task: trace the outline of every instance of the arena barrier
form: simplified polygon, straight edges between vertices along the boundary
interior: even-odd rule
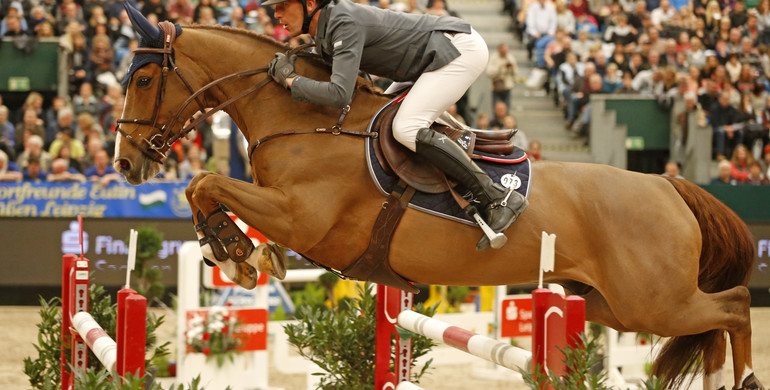
[[[89,261],[81,256],[63,255],[62,290],[62,333],[61,368],[62,390],[73,389],[74,377],[69,365],[78,370],[85,370],[87,366],[87,349],[90,348],[110,373],[116,372],[122,378],[128,373],[144,377],[145,371],[146,320],[147,305],[146,298],[136,293],[133,289],[125,288],[118,292],[116,340],[112,340],[88,312],[89,270]],[[66,350],[71,350],[71,360],[67,361]]]
[[[533,315],[532,352],[512,346],[508,343],[489,338],[422,315],[412,311],[413,294],[384,286],[378,285],[377,294],[377,322],[375,368],[375,390],[412,389],[420,388],[408,383],[411,377],[411,338],[401,337],[395,325],[502,366],[534,372],[538,367],[543,373],[546,369],[558,375],[564,374],[563,354],[558,350],[570,346],[575,347],[579,342],[578,335],[584,331],[585,321],[585,300],[576,296],[565,297],[544,288],[539,288],[533,291]],[[391,355],[396,355],[396,361],[392,362]],[[390,366],[395,367],[395,371],[391,371]],[[395,345],[396,351],[392,354]]]

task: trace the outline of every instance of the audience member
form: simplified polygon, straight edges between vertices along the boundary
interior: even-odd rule
[[[97,182],[103,187],[108,185],[114,181],[120,181],[121,176],[115,171],[110,163],[109,156],[105,150],[99,150],[93,157],[94,165],[85,170],[84,174],[89,181]]]
[[[86,177],[75,169],[68,166],[68,161],[62,158],[58,158],[53,161],[51,171],[47,174],[46,179],[48,181],[71,181],[86,182]]]
[[[24,181],[32,181],[39,182],[46,181],[47,177],[47,171],[41,165],[40,160],[36,157],[30,157],[27,162],[27,164],[22,173]]]
[[[668,161],[665,166],[665,168],[664,172],[662,176],[670,177],[680,179],[684,179],[684,177],[680,175],[680,170],[681,170],[679,165],[680,164],[675,161]]]
[[[538,0],[530,4],[527,10],[526,17],[526,30],[528,58],[531,60],[536,41],[545,36],[554,36],[557,28],[557,17],[555,8],[544,0]]]
[[[24,150],[17,158],[17,162],[20,168],[21,169],[25,169],[30,159],[35,159],[42,167],[43,171],[49,171],[52,160],[51,155],[43,149],[44,144],[42,138],[36,135],[31,135],[24,141]]]
[[[753,185],[765,185],[770,184],[770,180],[764,175],[758,162],[754,161],[749,168],[749,173],[746,179],[743,183]]]
[[[11,161],[6,153],[0,150],[0,181],[19,181],[23,179],[23,175],[19,170],[18,166],[15,162]]]
[[[501,43],[495,51],[491,53],[486,71],[487,75],[492,81],[492,100],[493,104],[499,101],[503,102],[510,108],[510,101],[511,91],[514,87],[517,70],[517,66],[516,61],[506,44]]]
[[[533,161],[539,161],[544,160],[541,149],[542,149],[541,141],[533,140],[529,144],[529,148],[527,151],[529,158]]]
[[[744,145],[740,144],[736,146],[731,159],[731,176],[740,182],[745,182],[749,174],[749,168],[755,161],[752,155]]]
[[[737,185],[738,181],[731,176],[732,165],[729,161],[725,160],[721,160],[718,164],[718,177],[711,179],[711,184],[726,185]]]
[[[728,159],[732,157],[729,153],[733,148],[742,142],[743,136],[743,132],[739,125],[742,124],[741,116],[735,107],[730,104],[730,93],[726,91],[719,94],[716,102],[709,111],[709,116],[713,130],[715,145],[715,152],[718,160]]]

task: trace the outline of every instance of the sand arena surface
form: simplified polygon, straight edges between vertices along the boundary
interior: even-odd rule
[[[34,307],[0,307],[0,326],[3,330],[0,334],[0,344],[2,351],[0,358],[0,390],[30,389],[26,375],[23,372],[23,358],[29,356],[38,356],[33,345],[37,339],[37,324],[39,320],[38,308]],[[474,388],[482,388],[486,390],[509,389],[527,389],[523,384],[514,384],[510,382],[479,379],[474,377],[472,365],[465,364],[437,367],[425,375],[421,385],[426,389],[456,390]],[[770,308],[752,308],[753,340],[753,360],[756,373],[766,386],[770,383]],[[305,390],[305,375],[282,375],[271,365],[269,375],[270,385],[288,390]],[[176,319],[167,312],[158,312],[166,315],[166,321],[159,333],[160,339],[174,342],[176,335]],[[729,389],[732,385],[732,374],[731,359],[728,351],[726,378],[730,378],[727,383]]]

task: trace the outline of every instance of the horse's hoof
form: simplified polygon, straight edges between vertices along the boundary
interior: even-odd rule
[[[252,289],[256,287],[257,282],[258,278],[258,274],[256,269],[250,265],[245,263],[236,263],[237,271],[233,282],[246,289]]]
[[[262,243],[254,250],[246,262],[252,265],[260,272],[266,273],[271,276],[281,280],[285,278],[287,270],[287,259],[270,244]]]

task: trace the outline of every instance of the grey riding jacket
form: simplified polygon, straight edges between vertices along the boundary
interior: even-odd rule
[[[338,107],[343,107],[351,102],[359,69],[375,75],[398,81],[415,81],[422,73],[439,69],[461,55],[444,33],[471,33],[471,25],[456,17],[399,13],[366,5],[356,4],[348,0],[334,0],[321,11],[315,36],[316,50],[325,60],[333,62],[330,82],[321,82],[300,76],[294,79],[291,90],[294,100]]]

